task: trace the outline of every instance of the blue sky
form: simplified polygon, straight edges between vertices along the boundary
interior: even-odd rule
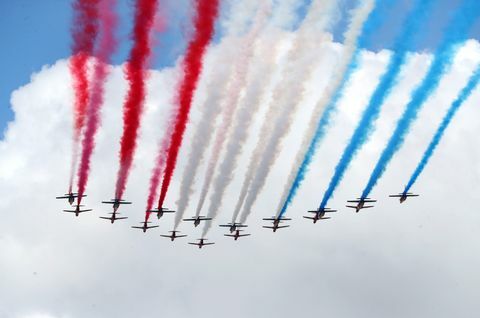
[[[0,22],[0,36],[4,42],[0,55],[2,73],[0,77],[1,81],[0,90],[0,131],[4,130],[6,123],[12,119],[12,113],[10,107],[10,96],[13,90],[29,82],[31,74],[41,69],[42,65],[54,63],[58,59],[69,57],[70,51],[70,21],[72,16],[71,1],[61,0],[45,0],[39,1],[23,0],[0,1],[0,11],[2,15]],[[153,64],[155,68],[173,64],[176,59],[183,51],[185,44],[185,33],[188,23],[188,0],[164,0],[170,23],[167,31],[159,39]],[[396,5],[392,6],[389,24],[382,27],[374,38],[371,49],[378,50],[389,46],[390,40],[401,25],[401,20],[413,0],[396,0]],[[438,4],[430,17],[429,38],[424,39],[419,50],[425,50],[434,47],[440,36],[442,27],[452,10],[461,0],[438,0]],[[118,31],[121,47],[114,59],[114,63],[121,63],[127,58],[130,45],[129,33],[131,26],[131,0],[119,0],[119,10],[121,25]],[[348,16],[343,14],[340,22],[334,31],[336,40],[342,41],[341,35],[347,21]],[[356,0],[343,0],[341,11],[345,12],[355,6]],[[304,14],[311,0],[305,0],[299,12],[300,17]],[[472,37],[480,38],[480,28],[478,24]]]

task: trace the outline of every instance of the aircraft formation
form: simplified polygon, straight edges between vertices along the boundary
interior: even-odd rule
[[[118,209],[123,205],[129,205],[133,202],[115,199],[107,201],[102,201],[102,203],[112,205],[113,209],[109,217],[101,216],[98,218],[110,221],[112,225],[118,220],[123,220],[129,217],[120,216]],[[236,222],[231,223],[220,224],[219,227],[228,229],[228,233],[224,234],[224,236],[233,238],[236,242],[241,237],[251,236],[247,233],[242,233],[248,225]],[[64,209],[63,212],[74,213],[77,218],[82,213],[94,211],[91,209],[82,209],[83,205],[74,202],[79,198],[78,193],[68,193],[61,196],[57,196],[56,199],[62,200],[66,199],[71,206],[76,209],[70,210]],[[320,209],[307,211],[308,215],[302,217],[306,219],[312,220],[314,225],[321,220],[331,219],[327,214],[338,212],[329,208],[318,208]],[[263,225],[262,228],[271,229],[274,233],[279,229],[290,227],[290,225],[283,223],[293,219],[279,216],[274,216],[261,219],[272,223],[271,225]],[[373,205],[365,205],[378,202],[369,198],[359,198],[355,200],[348,200],[347,204],[356,203],[356,205],[346,205],[346,207],[354,209],[357,213],[363,209],[373,208]],[[202,222],[211,222],[213,219],[203,216],[194,216],[191,218],[184,218],[183,221],[192,223],[196,228]],[[150,221],[142,221],[140,226],[131,226],[131,228],[140,230],[144,233],[151,229],[160,227],[157,225],[152,225]],[[405,192],[398,194],[393,194],[388,197],[398,198],[401,204],[411,197],[418,197],[419,195]],[[180,235],[178,230],[173,230],[166,234],[162,234],[159,236],[170,239],[172,242],[179,238],[187,237],[187,235]],[[175,211],[165,208],[149,210],[145,213],[156,213],[159,221],[165,213],[175,213]],[[197,246],[200,249],[205,246],[216,244],[213,242],[207,242],[206,238],[202,237],[195,242],[188,242],[188,244]]]
[[[201,238],[192,244],[200,248],[212,244],[206,237],[226,198],[226,189],[232,182],[249,138],[255,138],[253,150],[246,164],[247,168],[230,223],[220,226],[229,230],[226,236],[237,240],[250,234],[244,233],[248,219],[263,189],[306,96],[306,86],[322,59],[324,49],[333,43],[332,36],[343,0],[315,0],[308,2],[305,15],[299,15],[296,27],[290,20],[280,23],[274,17],[276,10],[298,15],[297,5],[280,6],[281,1],[264,0],[252,1],[252,16],[242,15],[246,29],[242,35],[224,33],[239,41],[217,46],[219,52],[205,89],[206,101],[199,108],[201,114],[196,129],[191,138],[191,146],[180,183],[177,211],[164,208],[183,145],[192,107],[206,63],[206,55],[216,44],[212,42],[219,26],[218,19],[223,14],[236,21],[236,15],[247,1],[191,0],[192,5],[190,30],[175,85],[175,101],[157,150],[149,182],[144,219],[132,228],[145,232],[158,226],[152,223],[151,215],[161,220],[165,214],[174,214],[175,223],[170,234],[161,236],[173,241],[184,236],[177,229],[181,222],[192,222],[194,226],[204,225]],[[63,211],[77,215],[92,211],[81,204],[86,192],[95,145],[95,136],[100,128],[104,89],[113,55],[118,47],[116,0],[75,0],[72,28],[72,56],[69,61],[74,93],[73,110],[74,114],[72,164],[67,194],[57,198],[67,199],[72,208]],[[361,68],[362,52],[370,47],[377,31],[387,27],[392,10],[404,0],[365,0],[357,2],[349,14],[341,50],[334,63],[334,69],[313,108],[300,143],[273,216],[262,220],[270,223],[262,227],[274,231],[289,227],[286,214],[290,205],[296,197],[321,143],[327,136],[342,98],[347,95],[352,78]],[[438,0],[413,0],[407,11],[399,17],[403,23],[389,44],[390,56],[374,90],[367,99],[359,120],[338,161],[318,208],[309,212],[303,217],[315,223],[329,219],[336,211],[327,206],[355,158],[370,138],[387,99],[397,87],[412,52],[418,48],[420,40],[428,34],[428,18],[438,7]],[[155,48],[152,35],[159,21],[169,24],[160,0],[134,0],[133,7],[132,45],[124,67],[127,89],[123,104],[123,123],[113,199],[101,202],[112,206],[112,213],[101,218],[111,223],[128,218],[118,212],[122,206],[133,204],[123,199],[134,160],[148,86],[149,61]],[[480,14],[480,0],[461,0],[452,7],[425,74],[409,93],[404,110],[398,119],[361,195],[356,199],[348,201],[346,207],[359,211],[371,208],[376,201],[369,196],[403,144],[420,112],[453,65],[461,47],[466,45],[469,35]],[[473,93],[480,80],[480,61],[475,61],[475,67],[463,88],[458,92],[403,191],[389,196],[402,202],[417,195],[410,191],[432,156],[457,111]],[[194,216],[183,216],[190,207],[197,178],[202,184]],[[259,136],[248,136],[256,119],[265,107],[266,113],[260,120]],[[275,36],[289,34],[290,47]],[[206,171],[202,179],[198,167],[206,163]],[[271,90],[271,98],[264,100],[267,88]],[[227,3],[226,10],[221,13],[222,3]]]

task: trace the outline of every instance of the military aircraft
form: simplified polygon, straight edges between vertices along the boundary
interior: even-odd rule
[[[75,200],[75,199],[79,197],[78,193],[73,193],[72,192],[65,194],[66,195],[56,197],[56,199],[68,199],[69,204],[72,206]],[[86,197],[86,195],[82,195],[81,197]]]
[[[190,242],[187,244],[196,245],[199,247],[200,250],[203,246],[209,245],[212,245],[216,243],[211,242],[213,243],[205,243],[204,241],[208,240],[203,238],[202,238],[197,240],[199,240],[199,242],[197,243]]]
[[[373,200],[369,198],[359,198],[356,200],[350,200],[346,202],[351,203],[357,203],[357,205],[356,206],[348,205],[345,207],[356,209],[357,214],[361,209],[372,208],[373,206],[374,205],[368,206],[366,206],[365,203],[374,203],[378,201],[374,200]]]
[[[404,192],[396,195],[389,195],[389,197],[392,197],[399,198],[400,203],[403,203],[409,197],[417,197],[420,195]]]
[[[247,225],[243,225],[242,223],[238,223],[234,222],[235,223],[230,223],[219,225],[219,227],[228,227],[230,232],[231,233],[235,232],[238,228],[247,227]]]
[[[325,217],[326,212],[327,213],[330,213],[337,212],[337,210],[333,210],[328,208],[319,208],[318,210],[312,211],[308,211],[308,213],[313,213],[316,215],[312,216],[303,216],[303,218],[309,219],[313,220],[314,225],[318,220],[329,219],[331,218],[329,217]]]
[[[117,212],[112,212],[114,213],[108,213],[112,216],[110,217],[102,217],[104,216],[99,217],[99,218],[107,220],[109,220],[111,223],[112,224],[117,220],[127,219],[129,217],[117,217]]]
[[[202,221],[212,220],[212,218],[210,218],[202,216],[195,216],[189,219],[183,219],[183,221],[193,221],[194,226],[197,227],[200,223]]]
[[[174,241],[177,238],[185,237],[188,235],[177,235],[176,233],[180,232],[178,231],[173,230],[175,231],[170,231],[171,235],[161,235],[159,236],[169,238],[172,240],[170,241]]]
[[[243,230],[235,230],[235,234],[224,234],[224,236],[231,237],[233,237],[235,241],[238,240],[239,237],[249,236],[252,234],[241,234],[239,233]]]
[[[150,226],[146,224],[150,223],[152,222],[144,221],[139,223],[144,224],[141,226],[130,226],[133,228],[137,229],[141,229],[144,233],[149,229],[159,227],[158,225],[154,226],[156,225]]]
[[[277,232],[275,231],[280,228],[285,228],[290,226],[288,225],[280,225],[280,223],[284,221],[288,221],[292,220],[290,218],[276,217],[273,217],[269,218],[263,218],[263,220],[267,221],[271,221],[273,222],[273,226],[263,226],[263,228],[266,228],[274,230],[273,231],[273,232]]]
[[[79,204],[75,205],[75,210],[62,210],[65,212],[71,213],[75,213],[75,216],[78,217],[80,213],[89,212],[93,210],[91,209],[81,209],[79,208],[84,206],[82,205],[77,205]]]
[[[113,206],[113,211],[116,212],[120,206],[121,205],[128,204],[132,204],[132,202],[128,202],[124,200],[120,199],[112,199],[109,201],[102,201],[103,204],[112,204]]]
[[[164,214],[165,213],[175,213],[175,211],[167,209],[168,208],[159,208],[161,209],[156,209],[148,210],[147,212],[156,214],[157,215],[157,219],[160,219]]]

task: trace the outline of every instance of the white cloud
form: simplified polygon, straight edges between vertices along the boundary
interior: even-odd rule
[[[443,113],[472,70],[480,55],[479,45],[472,42],[465,48],[439,90],[427,104],[406,143],[373,194],[380,201],[375,209],[357,215],[342,208],[345,200],[358,194],[390,133],[396,118],[404,107],[409,90],[424,72],[428,55],[414,55],[398,88],[388,101],[371,140],[352,166],[331,205],[342,210],[332,220],[315,226],[300,218],[303,212],[317,205],[339,156],[387,60],[387,52],[363,54],[363,68],[355,75],[333,127],[321,148],[301,191],[288,213],[293,217],[292,227],[274,235],[260,228],[260,217],[272,215],[281,189],[314,100],[307,98],[279,160],[252,214],[249,230],[253,235],[240,242],[227,241],[220,230],[213,230],[210,238],[218,244],[200,251],[185,244],[199,235],[201,230],[182,225],[180,229],[191,236],[173,243],[157,236],[171,229],[174,218],[164,217],[159,230],[144,234],[130,229],[130,225],[142,219],[150,171],[171,103],[176,74],[175,68],[154,72],[149,81],[149,94],[136,158],[126,195],[135,204],[121,211],[130,218],[113,226],[97,218],[109,210],[98,203],[112,195],[117,164],[118,141],[121,131],[121,108],[126,85],[120,68],[115,68],[108,83],[106,101],[86,203],[96,210],[78,218],[60,212],[66,205],[53,199],[65,190],[68,180],[71,139],[71,91],[67,62],[62,60],[33,76],[31,83],[19,89],[11,96],[15,117],[0,145],[0,317],[38,317],[220,317],[280,317],[325,315],[339,317],[469,317],[477,309],[478,297],[480,254],[477,247],[480,215],[475,209],[480,189],[480,149],[475,146],[480,132],[478,91],[469,100],[452,124],[430,165],[414,189],[423,196],[401,205],[385,196],[400,190],[420,157]],[[240,171],[228,193],[219,221],[228,220],[242,180]],[[335,71],[329,63],[315,72],[311,94],[317,96],[329,76],[322,70]],[[183,147],[168,204],[175,202],[187,150]],[[333,45],[324,63],[334,62],[339,45]],[[198,114],[194,110],[192,123],[196,123]],[[187,137],[195,130],[189,127]],[[214,69],[214,61],[206,67]]]

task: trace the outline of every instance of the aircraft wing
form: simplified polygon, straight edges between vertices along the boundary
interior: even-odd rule
[[[199,218],[201,221],[212,220],[212,218],[210,217],[199,217]]]
[[[366,206],[362,207],[362,209],[371,208],[375,207],[373,206]]]
[[[249,236],[252,234],[240,234],[237,236],[242,237]]]
[[[188,242],[188,244],[193,245],[200,246],[200,243]]]
[[[272,218],[264,218],[261,220],[268,221],[274,221],[277,219],[274,217],[270,217]]]
[[[86,209],[84,210],[63,210],[64,212],[75,213],[81,213],[93,211],[92,209]]]
[[[69,196],[57,196],[56,199],[65,199],[69,198]]]
[[[405,196],[410,197],[417,197],[420,195],[416,194],[408,194]]]
[[[263,228],[267,228],[271,229],[278,228],[276,229],[281,228],[285,228],[291,226],[289,225],[284,225],[280,226],[276,226],[278,227],[270,226],[263,226]]]
[[[357,207],[358,206],[354,206],[346,205],[346,207],[356,209]]]
[[[303,216],[303,218],[314,220],[316,218],[308,216]]]
[[[193,221],[197,220],[192,218],[190,219],[183,219],[183,221]]]
[[[231,234],[224,234],[224,236],[231,237],[235,237],[235,235]]]
[[[148,229],[160,227],[157,225],[153,225],[151,226],[147,226],[146,228]]]
[[[100,203],[107,204],[132,204],[132,202],[122,201],[103,201]]]
[[[203,245],[212,245],[216,243],[213,242],[209,242],[211,243],[203,243]]]
[[[404,195],[400,194],[395,194],[397,195],[389,195],[389,197],[401,197]]]

